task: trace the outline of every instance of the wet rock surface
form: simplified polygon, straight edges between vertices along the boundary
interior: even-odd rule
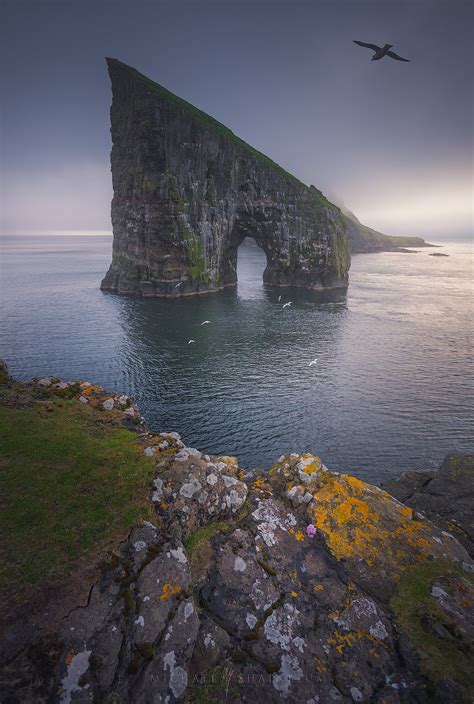
[[[116,414],[117,422],[128,423],[127,408],[133,408],[139,446],[154,459],[156,472],[150,491],[153,519],[135,527],[126,541],[116,548],[86,600],[63,617],[57,629],[37,628],[21,652],[3,652],[0,699],[8,704],[24,702],[143,704],[183,702],[299,702],[310,704],[365,702],[385,704],[470,701],[469,661],[473,651],[473,567],[466,549],[441,526],[379,489],[350,476],[328,471],[317,456],[308,453],[284,455],[267,471],[244,476],[235,458],[205,455],[185,445],[176,433],[148,433],[134,404],[80,381],[68,386],[50,377],[30,382],[41,397],[50,393],[71,394],[80,404],[82,396],[101,413]],[[459,483],[471,466],[466,458],[445,463],[437,478],[442,485]],[[416,476],[416,495],[432,484]]]
[[[347,288],[350,259],[345,219],[340,210],[326,199],[314,186],[307,186],[238,138],[226,127],[117,59],[107,59],[113,94],[111,125],[113,145],[111,157],[113,184],[112,221],[114,236],[112,264],[101,285],[103,290],[146,297],[161,296],[181,296],[218,290],[236,283],[237,248],[250,234],[267,254],[264,282],[278,286],[298,286],[316,289]]]

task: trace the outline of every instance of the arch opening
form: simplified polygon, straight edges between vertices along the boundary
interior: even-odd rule
[[[237,283],[239,294],[253,293],[264,288],[264,273],[268,265],[267,256],[264,250],[253,237],[245,237],[237,248]]]

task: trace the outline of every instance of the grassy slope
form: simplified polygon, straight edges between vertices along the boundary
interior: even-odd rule
[[[459,684],[464,692],[466,702],[471,700],[474,690],[474,674],[472,653],[455,639],[451,641],[434,636],[427,627],[426,623],[437,621],[450,628],[451,624],[446,622],[447,614],[440,609],[435,598],[431,594],[431,585],[439,576],[458,575],[463,579],[473,581],[472,577],[449,561],[438,559],[436,560],[427,560],[418,565],[407,570],[401,578],[391,602],[399,628],[410,638],[420,658],[422,669],[435,682],[449,677]]]
[[[68,573],[78,559],[122,537],[137,520],[148,515],[147,498],[152,472],[152,464],[137,447],[135,434],[118,425],[113,425],[100,412],[75,401],[52,398],[49,411],[39,404],[23,409],[0,406],[0,491],[2,506],[0,523],[1,543],[0,593],[15,592],[19,597],[44,580],[59,578]]]
[[[384,234],[360,223],[358,219],[349,211],[343,211],[346,217],[357,229],[359,234],[359,238],[364,244],[368,251],[381,251],[393,249],[400,247],[421,247],[430,246],[422,237],[398,236],[392,236]],[[354,253],[365,250],[357,248],[357,241],[354,248]]]

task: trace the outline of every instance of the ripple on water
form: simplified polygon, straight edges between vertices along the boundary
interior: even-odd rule
[[[354,256],[348,296],[338,301],[322,300],[310,292],[265,289],[261,282],[265,255],[256,247],[242,247],[239,253],[239,288],[218,294],[174,301],[127,299],[100,292],[98,285],[109,264],[111,241],[108,237],[43,237],[34,239],[8,238],[2,241],[2,289],[1,352],[18,378],[54,373],[64,378],[85,378],[135,397],[152,428],[180,431],[186,442],[208,452],[236,454],[244,467],[267,466],[283,452],[310,450],[320,453],[329,467],[342,468],[376,483],[405,470],[436,467],[448,451],[472,449],[473,410],[470,398],[473,390],[471,261],[469,245],[449,245],[450,259],[436,259],[421,251],[414,257],[393,253]],[[291,308],[281,308],[286,300],[293,300]],[[191,336],[197,344],[186,345]]]

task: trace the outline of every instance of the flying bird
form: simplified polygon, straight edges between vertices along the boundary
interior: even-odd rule
[[[317,363],[318,359],[319,358],[316,358],[310,362],[308,366],[310,367],[315,364]]]
[[[278,302],[280,302],[282,297],[281,294],[278,298]]]
[[[283,309],[292,305],[292,302],[290,301],[284,304],[283,305]]]
[[[195,343],[195,340],[191,339],[190,339],[187,344],[189,345],[190,344]]]
[[[200,324],[202,326],[210,323],[212,321],[206,320],[204,321]]]
[[[384,56],[388,56],[396,60],[406,62],[411,61],[400,56],[394,52],[390,51],[393,45],[385,44],[382,48],[376,45],[355,40],[353,40],[357,45],[371,49],[375,52],[371,60],[373,61],[382,59]]]
[[[176,285],[174,288],[177,288],[183,284],[182,280],[181,282],[180,282],[177,284]]]

